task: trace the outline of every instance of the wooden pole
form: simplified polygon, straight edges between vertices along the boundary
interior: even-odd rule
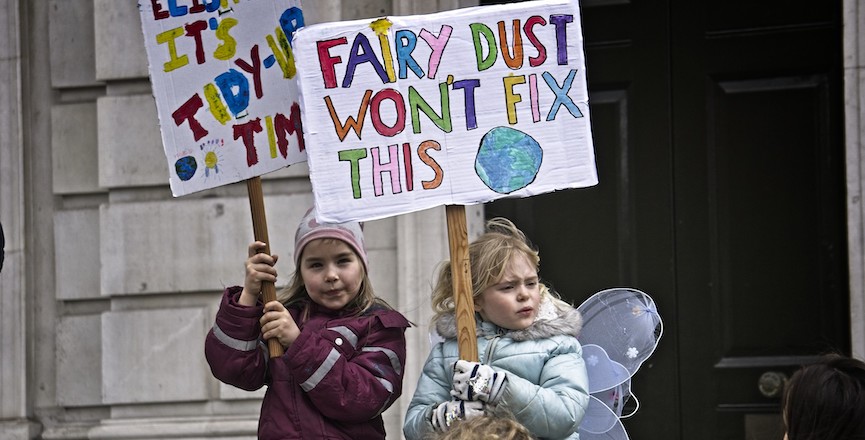
[[[446,205],[446,211],[453,289],[457,329],[457,338],[460,358],[469,361],[479,361],[472,290],[471,272],[468,248],[469,247],[466,220],[465,207],[461,205]]]
[[[247,186],[253,225],[255,240],[265,243],[265,248],[263,252],[269,255],[271,254],[268,235],[263,195],[260,177],[256,176],[247,180]],[[275,285],[271,282],[262,281],[262,301],[265,303],[276,300],[276,296]],[[272,338],[267,341],[270,355],[271,358],[281,357],[285,351],[277,338]]]

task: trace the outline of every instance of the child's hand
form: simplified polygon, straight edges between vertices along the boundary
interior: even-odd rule
[[[263,242],[257,241],[249,245],[248,252],[249,257],[245,263],[245,273],[244,286],[239,301],[241,304],[249,306],[255,305],[262,288],[260,284],[264,281],[276,283],[277,272],[274,266],[278,259],[277,255],[270,255],[263,253],[266,245]]]
[[[464,360],[458,360],[453,367],[454,372],[452,389],[450,394],[454,397],[459,399],[472,401],[479,400],[492,404],[496,404],[503,393],[507,380],[506,374],[502,372],[498,372],[491,367],[477,362],[472,362]]]
[[[463,420],[483,415],[485,412],[485,403],[478,401],[474,401],[452,400],[441,404],[434,409],[431,418],[431,422],[435,430],[439,432],[443,432],[448,430],[454,421],[458,419]]]
[[[283,347],[288,348],[300,334],[300,330],[287,310],[281,302],[277,301],[271,301],[264,305],[264,313],[260,320],[262,331],[262,336],[267,340],[273,338],[277,338]]]

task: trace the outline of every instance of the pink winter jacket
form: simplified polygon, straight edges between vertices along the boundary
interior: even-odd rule
[[[213,375],[225,383],[250,391],[268,386],[262,405],[258,431],[258,439],[385,439],[385,432],[381,415],[401,394],[405,360],[405,329],[411,325],[401,313],[381,307],[374,307],[360,316],[352,316],[344,310],[332,311],[311,303],[309,320],[300,323],[300,306],[292,306],[289,311],[301,328],[301,334],[280,358],[269,359],[266,345],[261,339],[259,320],[262,314],[262,304],[248,308],[237,303],[241,288],[236,286],[226,289],[213,327],[206,337],[205,354]]]

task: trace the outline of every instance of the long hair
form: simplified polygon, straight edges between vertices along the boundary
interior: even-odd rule
[[[783,399],[783,414],[788,440],[865,440],[865,365],[862,361],[837,354],[830,354],[822,357],[819,362],[804,367],[793,374],[786,387]]]
[[[539,270],[540,260],[539,253],[528,240],[524,233],[508,219],[499,217],[489,220],[486,224],[486,232],[469,245],[469,255],[472,283],[472,297],[476,298],[489,287],[499,282],[512,259],[519,255],[525,256],[530,264]],[[453,299],[453,280],[450,260],[440,264],[436,284],[433,289],[431,301],[434,313],[431,321],[435,322],[442,317],[454,312],[455,306]],[[541,298],[549,297],[554,300],[558,299],[543,282],[539,282]],[[563,300],[555,303],[560,307]]]
[[[361,267],[362,277],[358,295],[343,308],[347,310],[354,310],[353,315],[360,315],[376,305],[389,309],[394,309],[382,299],[377,297],[373,289],[366,267],[360,258],[351,246],[347,246],[354,253],[357,260]],[[300,268],[298,264],[288,285],[278,293],[277,299],[284,304],[286,308],[295,304],[301,304],[302,308],[301,321],[305,321],[308,317],[309,310],[307,305],[312,301],[305,287]],[[319,240],[332,240],[341,242],[343,241],[333,238],[322,238]],[[302,261],[302,255],[297,257],[297,261]]]

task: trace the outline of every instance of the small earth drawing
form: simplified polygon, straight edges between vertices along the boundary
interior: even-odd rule
[[[197,169],[197,162],[195,158],[191,156],[184,156],[175,162],[175,170],[177,175],[181,181],[188,181],[194,176]]]
[[[521,131],[507,127],[495,127],[485,134],[481,140],[475,163],[475,169],[477,174],[487,187],[500,194],[507,194],[526,187],[534,181],[538,173],[542,161],[543,151],[539,143],[529,135]]]

